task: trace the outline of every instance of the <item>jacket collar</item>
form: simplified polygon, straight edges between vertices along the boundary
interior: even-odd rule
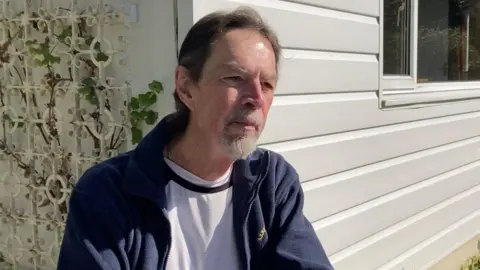
[[[169,121],[171,115],[167,115],[142,139],[135,149],[130,152],[130,158],[126,169],[125,178],[123,184],[124,190],[134,195],[148,199],[154,202],[162,208],[166,207],[165,185],[170,181],[166,177],[168,168],[164,160],[163,150],[166,144],[172,139],[173,135],[172,127]],[[266,172],[266,167],[269,161],[264,158],[264,150],[257,150],[244,160],[239,160],[234,163],[232,177],[235,193],[238,194],[236,200],[244,200],[249,192],[253,187],[257,179],[261,178],[262,174]]]
[[[164,160],[163,150],[165,146],[171,139],[169,129],[168,116],[160,121],[139,143],[130,153],[130,157],[128,163],[123,184],[125,191],[137,196],[143,197],[162,205],[166,205],[165,196],[165,186],[168,181],[165,177],[167,170],[166,164]]]

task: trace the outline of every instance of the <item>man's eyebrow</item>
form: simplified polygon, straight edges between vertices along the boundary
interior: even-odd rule
[[[271,74],[269,75],[264,75],[263,78],[264,79],[266,80],[277,81],[278,77],[278,75],[276,74]]]
[[[238,71],[244,73],[249,73],[249,71],[247,69],[240,65],[235,61],[231,61],[229,62],[223,63],[218,66],[221,68],[226,68],[231,70]],[[274,73],[276,74],[266,74],[262,75],[262,78],[266,80],[268,80],[277,81],[278,77],[278,74]]]
[[[233,70],[239,71],[244,73],[248,73],[248,70],[240,65],[235,61],[232,61],[228,62],[220,64],[220,68],[227,68]]]

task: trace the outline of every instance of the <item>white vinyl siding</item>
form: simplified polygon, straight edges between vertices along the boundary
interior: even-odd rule
[[[480,183],[480,101],[449,102],[439,106],[425,106],[415,109],[380,110],[378,92],[385,83],[379,63],[381,31],[379,23],[382,5],[381,0],[364,1],[306,0],[281,1],[277,0],[193,0],[192,13],[195,19],[214,10],[248,5],[258,10],[279,35],[283,50],[278,88],[265,130],[261,138],[261,146],[281,153],[298,170],[306,196],[304,212],[314,227],[336,269],[422,269],[439,260],[453,248],[473,237],[480,229],[480,207],[477,201]],[[396,80],[390,84],[404,90],[410,88],[409,81]]]

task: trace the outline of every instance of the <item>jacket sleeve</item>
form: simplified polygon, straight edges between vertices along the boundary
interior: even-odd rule
[[[66,226],[59,254],[57,270],[78,270],[82,269],[97,270],[114,270],[127,269],[128,261],[126,253],[123,247],[124,243],[122,230],[124,229],[121,212],[116,199],[117,195],[114,188],[108,184],[112,179],[108,177],[102,176],[102,173],[97,173],[88,172],[80,180],[74,189],[69,202],[69,211],[66,222]]]
[[[334,270],[311,224],[303,214],[304,196],[300,183],[298,175],[292,166],[287,163],[285,176],[277,188],[276,218],[276,234],[280,236],[276,240],[274,248],[273,261],[274,269],[305,270]]]

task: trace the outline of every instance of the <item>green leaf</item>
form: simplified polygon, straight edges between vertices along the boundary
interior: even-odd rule
[[[40,49],[39,47],[38,52],[44,55],[45,56],[46,56],[51,53],[49,53],[50,50],[48,49],[50,49],[48,45],[46,44],[40,44]]]
[[[132,111],[130,115],[130,121],[132,125],[136,125],[136,124],[140,119],[141,121],[140,115],[141,114],[137,111]]]
[[[139,116],[140,120],[146,120],[146,119],[148,116],[148,111],[144,110],[140,110],[142,111],[139,111]]]
[[[96,81],[91,77],[87,77],[83,79],[82,78],[82,83],[84,86],[78,90],[90,104],[94,105],[98,105],[99,101],[95,93],[94,87],[96,86]]]
[[[91,77],[87,77],[82,80],[82,84],[86,87],[92,87],[96,85],[96,81]]]
[[[85,44],[88,46],[90,46],[94,39],[92,36],[86,36],[85,38],[84,36]],[[98,42],[97,44],[99,44]]]
[[[91,88],[89,87],[83,87],[81,88],[80,89],[79,87],[78,92],[83,95],[87,95],[91,90]]]
[[[132,127],[131,129],[132,137],[132,144],[137,144],[141,140],[143,136],[143,131],[136,127]]]
[[[149,84],[149,89],[152,91],[156,93],[161,93],[159,92],[163,91],[163,86],[161,82],[155,80],[150,83]]]
[[[86,95],[85,94],[85,98],[90,104],[94,105],[98,105],[99,103],[97,96],[96,97],[95,93],[90,93]]]
[[[100,51],[100,53],[99,51],[95,57],[96,60],[100,62],[105,62],[109,60],[109,56],[104,53]]]
[[[146,124],[151,125],[155,124],[156,121],[158,117],[158,112],[153,111],[151,110],[147,111],[146,112],[146,117],[144,119],[146,123]]]
[[[72,27],[70,26],[68,27],[66,27],[58,37],[58,38],[60,41],[64,41],[67,37],[71,37],[72,35]]]
[[[49,53],[44,55],[45,59],[42,63],[43,65],[47,65],[56,63],[60,63],[61,59],[60,57],[56,57]]]
[[[52,58],[55,59],[51,62],[56,63],[57,63],[57,64],[61,62],[61,58],[56,56]]]
[[[141,107],[146,108],[150,107],[152,105],[157,102],[157,97],[155,93],[151,92],[147,92],[149,93],[140,94],[138,97],[139,101]]]
[[[134,97],[132,97],[131,101],[131,105],[130,103],[132,109],[135,110],[139,109],[140,106],[138,98]]]

